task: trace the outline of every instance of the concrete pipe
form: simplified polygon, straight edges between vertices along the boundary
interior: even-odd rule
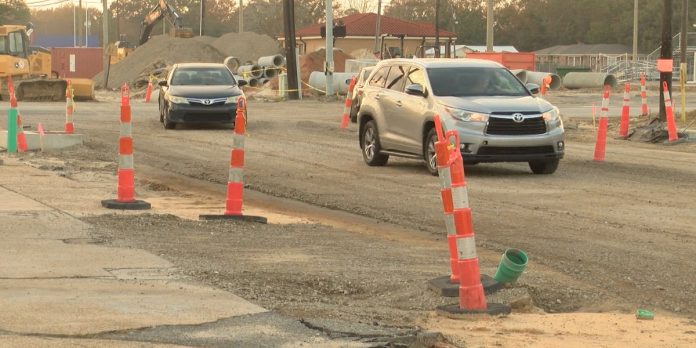
[[[284,58],[283,56],[278,54],[278,55],[260,57],[257,64],[263,67],[267,67],[278,68],[282,66],[284,62]]]
[[[270,80],[270,79],[263,77],[258,79],[258,83],[259,85],[263,85],[269,82]]]
[[[352,78],[357,76],[357,73],[351,72],[335,72],[333,75],[333,86],[336,93],[345,95],[348,91],[348,88]],[[323,71],[315,71],[310,74],[309,81],[309,85],[314,88],[322,91],[326,91],[326,77]]]
[[[279,69],[275,68],[264,68],[263,77],[268,78],[266,79],[271,79],[278,75],[279,71]]]
[[[225,58],[223,62],[233,73],[236,73],[241,64],[239,59],[238,58],[233,56],[228,56],[230,57]]]
[[[237,73],[247,78],[258,78],[263,76],[263,70],[261,66],[255,64],[253,65],[243,65],[238,68]]]
[[[615,76],[611,74],[590,72],[568,72],[563,79],[563,86],[569,89],[590,88],[601,88],[606,85],[608,85],[613,88],[617,86],[617,80]]]
[[[539,72],[527,71],[526,75],[527,79],[525,83],[533,83],[541,86],[544,78],[549,75],[551,76],[552,80],[549,90],[556,90],[560,89],[562,84],[561,79],[557,74],[545,72]]]
[[[248,81],[248,86],[253,87],[257,87],[259,84],[259,80],[256,78],[249,78]]]
[[[511,70],[511,71],[521,82],[526,84],[527,82],[528,77],[527,76],[527,71],[523,69],[513,69],[515,70]]]

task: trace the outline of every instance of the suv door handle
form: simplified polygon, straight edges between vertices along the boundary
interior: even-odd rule
[[[396,100],[396,104],[398,107],[402,107],[402,102],[403,101],[399,100],[397,102]]]
[[[382,95],[383,94],[376,94],[374,98],[377,100],[380,100]]]

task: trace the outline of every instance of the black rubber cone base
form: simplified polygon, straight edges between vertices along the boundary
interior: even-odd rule
[[[199,220],[236,220],[266,224],[267,224],[267,219],[266,217],[247,215],[199,215]]]
[[[130,210],[146,210],[151,209],[150,203],[141,200],[137,200],[130,202],[123,202],[113,199],[109,200],[102,200],[101,202],[102,206],[109,209]]]
[[[433,279],[429,281],[429,287],[441,296],[446,297],[459,297],[459,284],[450,282],[450,276],[444,276]],[[504,284],[498,282],[488,275],[481,274],[480,279],[484,289],[484,293],[488,295],[492,294],[503,288]]]
[[[508,315],[512,312],[510,306],[497,303],[487,303],[487,308],[484,310],[470,310],[460,309],[458,304],[446,305],[437,307],[436,312],[440,315],[453,319],[464,319],[475,318],[482,315],[497,316],[503,316]]]

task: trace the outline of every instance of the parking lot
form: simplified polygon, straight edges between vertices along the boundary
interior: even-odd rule
[[[429,174],[421,161],[393,158],[386,167],[367,167],[362,161],[354,123],[346,131],[338,128],[343,103],[312,100],[274,103],[250,100],[245,165],[245,209],[269,217],[269,225],[206,223],[190,220],[199,214],[222,211],[232,138],[230,130],[219,127],[191,127],[165,131],[159,120],[156,103],[132,102],[137,197],[153,202],[153,214],[131,216],[113,215],[96,207],[81,216],[94,227],[92,233],[105,243],[144,249],[170,260],[182,273],[293,318],[329,322],[333,320],[387,327],[438,329],[443,324],[432,318],[433,307],[450,302],[427,289],[427,280],[448,273],[445,227],[442,217],[438,179]],[[574,111],[598,98],[590,94],[577,97],[549,97],[564,113],[564,105],[573,110],[566,125],[566,155],[554,175],[532,175],[526,163],[481,164],[465,168],[482,273],[493,273],[502,252],[511,247],[523,249],[530,257],[530,266],[515,287],[529,294],[535,307],[547,312],[630,312],[639,307],[654,308],[660,315],[696,318],[696,284],[689,275],[696,264],[693,257],[696,216],[693,207],[696,147],[692,142],[673,146],[609,139],[605,163],[592,162],[595,134],[587,114]],[[22,161],[82,183],[115,190],[119,107],[117,94],[103,92],[98,102],[78,103],[74,128],[85,136],[85,146],[64,151],[21,155]],[[63,128],[62,103],[25,103],[19,106],[27,125],[42,122],[48,130]]]

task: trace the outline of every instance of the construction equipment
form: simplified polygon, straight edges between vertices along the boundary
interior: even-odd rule
[[[41,47],[28,47],[29,39],[34,27],[30,24],[25,26],[19,25],[0,25],[0,99],[9,100],[9,93],[6,80],[11,77],[15,87],[15,94],[18,101],[43,101],[47,100],[58,101],[65,100],[67,81],[56,77],[51,71],[51,52]],[[75,96],[79,99],[93,99],[93,82],[88,79],[72,79],[75,90]]]
[[[119,39],[120,40],[108,46],[108,50],[110,57],[110,63],[111,65],[115,64],[119,62],[129,55],[136,47],[128,41],[126,39],[125,35],[122,34]]]
[[[181,17],[174,8],[166,0],[159,0],[157,4],[145,17],[142,23],[142,30],[139,45],[143,44],[149,40],[151,32],[156,23],[165,17],[169,19],[170,23],[173,27],[170,34],[175,37],[188,38],[193,37],[193,33],[191,28],[185,27],[183,25]]]

